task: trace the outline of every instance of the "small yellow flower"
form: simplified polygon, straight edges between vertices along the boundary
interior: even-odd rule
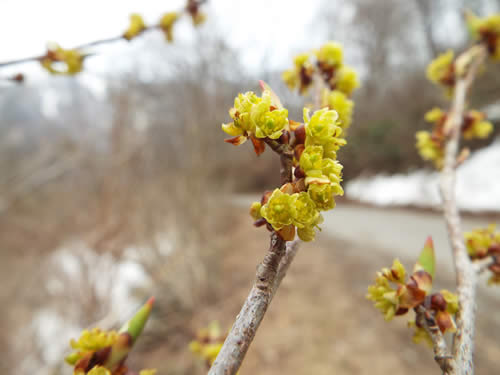
[[[416,145],[417,149],[422,159],[432,161],[437,169],[441,169],[443,165],[444,159],[444,151],[441,144],[433,140],[430,133],[426,131],[420,131],[416,133],[417,144]]]
[[[125,39],[130,40],[134,38],[144,31],[146,28],[146,26],[143,19],[141,15],[135,13],[130,15],[130,22],[129,27],[125,32],[123,36]]]
[[[492,133],[493,129],[492,123],[484,120],[485,114],[479,111],[471,110],[466,115],[464,120],[464,124],[462,129],[463,135],[465,139],[472,139],[476,138],[483,139],[488,137]]]
[[[160,20],[160,26],[164,33],[166,38],[169,42],[173,42],[173,27],[175,23],[178,19],[180,15],[176,12],[170,12],[165,14],[164,14]]]
[[[425,119],[427,122],[434,123],[438,122],[447,114],[440,109],[441,108],[436,107],[426,113],[425,115]]]
[[[52,74],[69,75],[75,75],[83,70],[83,63],[84,57],[79,51],[74,49],[66,50],[55,44],[55,48],[50,48],[46,56],[40,62],[43,68],[44,68]],[[61,69],[55,68],[54,63],[61,62],[65,64],[65,67]]]
[[[390,269],[386,268],[383,268],[381,272],[382,272],[383,276],[389,281],[400,284],[405,284],[406,276],[406,271],[399,259],[395,259],[391,268]]]
[[[469,30],[473,38],[481,41],[486,44],[491,58],[495,61],[500,61],[500,13],[494,14],[485,18],[479,18],[470,11],[466,13],[466,19]]]
[[[354,90],[360,86],[356,71],[347,65],[344,65],[336,71],[334,78],[334,89],[344,93],[345,95],[350,96]]]
[[[312,76],[314,72],[314,68],[309,60],[311,55],[310,53],[303,53],[294,57],[294,68],[287,70],[282,73],[282,78],[286,85],[292,90],[298,87],[301,94],[304,94],[308,89],[312,83]]]
[[[488,252],[491,246],[498,244],[500,244],[500,231],[496,231],[496,224],[490,224],[487,228],[481,229],[476,229],[469,232],[464,233],[464,237],[466,244],[469,256],[473,259],[480,259],[485,257],[489,255]]]
[[[306,147],[310,145],[324,145],[330,142],[335,138],[339,138],[342,134],[342,128],[337,125],[336,122],[339,116],[336,111],[325,108],[315,111],[311,118],[309,115],[309,110],[304,107],[304,118],[306,133],[306,141],[305,143]]]
[[[409,328],[414,327],[415,331],[412,339],[415,344],[424,343],[430,348],[433,348],[433,344],[432,339],[424,328],[416,325],[415,321],[410,321],[409,320],[408,325]]]
[[[260,202],[253,202],[250,209],[250,214],[251,216],[254,220],[258,220],[263,217],[261,216],[260,211],[262,206]]]
[[[317,59],[320,64],[323,64],[333,68],[341,65],[343,58],[343,53],[342,46],[338,43],[330,41],[325,44],[315,53]]]
[[[458,296],[455,294],[445,289],[439,291],[447,303],[446,307],[446,311],[451,314],[453,315],[457,313],[458,311]]]
[[[279,230],[285,226],[292,224],[294,206],[296,197],[296,193],[294,196],[284,193],[279,189],[275,189],[266,204],[261,209],[261,214],[272,226],[275,230]]]
[[[343,191],[339,184],[338,186],[331,183],[321,184],[310,183],[308,187],[308,191],[309,195],[316,205],[317,208],[324,211],[333,209],[336,205],[334,195],[342,195]]]
[[[319,213],[314,202],[306,192],[302,192],[297,194],[297,196],[294,200],[294,208],[292,212],[292,223],[298,228],[310,227],[316,224],[318,220]]]
[[[84,357],[87,353],[99,350],[113,345],[116,341],[118,337],[118,333],[115,331],[101,331],[98,327],[91,330],[84,330],[78,340],[71,339],[70,345],[75,351],[65,358],[67,363],[74,365],[80,359]]]
[[[454,58],[454,54],[453,50],[448,50],[447,52],[440,55],[430,63],[427,69],[427,77],[431,82],[442,85],[446,86],[450,86],[454,85],[454,66],[453,62]]]
[[[321,177],[322,173],[323,163],[323,153],[324,151],[322,146],[307,146],[302,153],[299,162],[300,166],[307,176]]]
[[[294,70],[287,70],[282,73],[282,78],[285,84],[288,86],[290,90],[293,90],[298,86],[299,82],[299,78],[297,72]]]
[[[337,122],[340,127],[345,130],[351,125],[354,102],[347,97],[344,93],[338,90],[331,91],[326,89],[323,92],[323,105],[328,106],[329,108],[334,110],[338,113],[339,117]]]
[[[222,334],[220,327],[217,321],[212,321],[208,327],[202,329],[198,332],[196,340],[192,341],[189,345],[189,349],[194,355],[203,360],[210,366],[213,364],[223,345],[226,336]]]
[[[365,297],[375,303],[375,307],[381,311],[386,321],[390,321],[394,317],[397,310],[399,306],[399,301],[397,295],[397,291],[391,287],[387,278],[380,272],[378,272],[375,280],[375,284],[368,287],[368,293]]]
[[[255,136],[258,138],[264,138],[268,137],[272,139],[276,139],[280,137],[283,131],[288,124],[288,110],[284,109],[285,108],[279,109],[271,110],[272,102],[270,92],[267,90],[263,92],[262,99],[260,102],[253,105],[250,111],[250,118],[254,128],[255,128]]]
[[[250,114],[253,106],[261,102],[262,98],[258,97],[254,92],[247,92],[244,94],[238,94],[234,101],[234,107],[230,109],[229,113],[234,122],[227,124],[222,124],[222,130],[232,136],[242,135],[245,133],[253,133],[255,129],[254,124],[250,119]]]

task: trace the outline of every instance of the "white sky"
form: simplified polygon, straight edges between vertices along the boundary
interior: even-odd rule
[[[119,35],[127,28],[129,14],[135,12],[140,13],[148,24],[156,23],[164,12],[182,8],[186,0],[170,0],[166,1],[150,0],[88,0],[84,1],[68,0],[0,0],[0,62],[45,53],[47,42],[56,42],[66,49],[86,42]],[[307,34],[317,12],[319,0],[302,1],[298,0],[211,0],[205,7],[209,14],[209,22],[201,28],[199,32],[212,32],[210,28],[216,26],[233,47],[242,48],[245,61],[250,67],[261,62],[264,56],[281,68],[299,48],[311,43],[321,43],[323,35],[317,35],[317,40],[307,42]],[[178,27],[176,35],[182,41],[191,32],[186,19]],[[119,51],[130,47],[124,42],[112,48]],[[20,71],[19,65],[13,71]],[[24,66],[21,71],[27,71]],[[280,56],[276,61],[275,56]]]

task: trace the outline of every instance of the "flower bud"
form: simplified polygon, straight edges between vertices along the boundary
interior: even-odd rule
[[[290,138],[290,132],[286,130],[285,129],[279,139],[279,142],[282,144],[289,144]]]
[[[298,167],[294,169],[294,176],[298,179],[304,178],[306,176],[305,173],[302,168]]]
[[[302,124],[294,131],[296,142],[296,144],[303,144],[305,143],[306,135],[305,130],[305,126],[306,125]]]
[[[442,294],[438,293],[433,293],[430,300],[432,310],[445,311],[446,309],[447,303],[445,299]]]

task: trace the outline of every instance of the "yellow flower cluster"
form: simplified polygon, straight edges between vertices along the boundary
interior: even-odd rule
[[[434,83],[442,86],[448,89],[453,88],[455,81],[455,75],[454,54],[453,50],[449,50],[445,53],[441,54],[430,63],[427,68],[427,77],[430,81]]]
[[[50,47],[45,57],[40,60],[41,66],[52,74],[69,75],[74,75],[82,71],[83,67],[83,63],[84,57],[78,50],[72,49],[66,50],[57,45]],[[64,67],[62,69],[58,67],[57,63],[64,63]]]
[[[222,124],[222,130],[229,135],[236,137],[225,141],[235,145],[239,145],[245,142],[249,137],[256,138],[265,138],[276,139],[280,137],[285,129],[289,129],[288,110],[282,108],[278,108],[278,104],[273,101],[270,90],[264,90],[262,97],[258,97],[254,92],[248,92],[237,96],[234,101],[234,107],[230,109],[229,113],[234,122],[226,124]]]
[[[320,212],[335,208],[335,196],[344,194],[341,185],[342,177],[342,166],[336,159],[336,151],[347,142],[342,137],[342,128],[337,125],[338,114],[334,111],[324,108],[317,111],[310,117],[308,109],[304,109],[304,128],[305,138],[303,143],[299,142],[295,147],[300,150],[300,155],[295,162],[295,169],[300,170],[303,175],[292,184],[285,184],[279,189],[275,189],[272,194],[264,199],[262,203],[253,203],[250,214],[256,219],[264,218],[281,237],[288,241],[293,240],[296,231],[300,239],[304,241],[312,241],[315,237],[315,229],[323,220]]]
[[[368,287],[367,299],[374,301],[374,306],[382,312],[387,322],[397,315],[404,315],[410,310],[422,305],[435,317],[436,323],[442,333],[457,331],[453,317],[458,312],[458,299],[456,295],[446,290],[431,294],[435,268],[435,258],[432,240],[429,238],[426,243],[413,270],[412,274],[407,277],[407,273],[403,265],[396,258],[391,268],[383,268],[377,275],[374,284]],[[426,330],[417,322],[409,321],[408,326],[416,329],[413,337],[414,343],[425,342],[432,344]]]
[[[441,169],[443,167],[444,157],[444,151],[443,146],[441,141],[432,138],[431,132],[426,131],[418,131],[416,134],[416,140],[417,138],[416,146],[419,153],[421,157],[425,160],[432,161],[437,169]]]
[[[349,97],[359,84],[356,72],[348,66],[343,64],[343,53],[342,46],[335,42],[328,42],[320,48],[321,49],[297,55],[294,59],[294,67],[282,73],[282,78],[291,90],[293,90],[298,87],[300,94],[305,94],[313,82],[313,77],[315,73],[323,80],[330,90],[337,90]]]
[[[98,328],[95,328],[91,330],[84,330],[78,340],[71,339],[70,344],[71,348],[76,351],[66,357],[66,362],[72,365],[76,364],[77,361],[84,357],[90,352],[94,352],[113,345],[116,341],[118,337],[118,333],[115,331],[103,331]]]
[[[474,39],[478,40],[486,44],[489,53],[492,59],[496,61],[500,61],[500,12],[484,18],[479,18],[471,12],[466,12],[466,19],[469,30]]]
[[[65,358],[66,362],[74,367],[74,375],[83,375],[87,374],[96,375],[122,375],[128,371],[125,365],[125,361],[134,344],[141,333],[150,315],[154,301],[153,296],[137,311],[135,315],[124,324],[118,332],[114,331],[103,331],[98,328],[90,330],[84,330],[78,340],[71,340],[70,345],[75,351]],[[142,370],[139,375],[154,375],[155,370]]]
[[[319,64],[324,65],[324,69],[334,69],[340,67],[343,62],[343,53],[342,46],[338,43],[330,41],[325,44],[321,46],[319,50],[313,51]]]
[[[70,75],[75,75],[83,70],[83,60],[87,56],[77,49],[64,49],[56,45],[54,47],[49,48],[46,55],[39,59],[41,66],[51,74]],[[134,13],[130,15],[129,26],[121,36],[127,40],[132,40],[149,28],[145,23],[143,18],[140,14]],[[157,26],[164,32],[167,41],[173,42],[173,29],[174,25],[181,16],[180,12],[168,12],[162,16]],[[199,9],[202,2],[198,0],[188,0],[185,10],[191,17],[194,25],[197,26],[203,23],[206,17]],[[16,80],[21,81],[23,76],[16,77]]]
[[[490,121],[485,121],[485,113],[474,110],[471,110],[466,113],[463,123],[462,132],[464,138],[468,140],[476,138],[479,139],[485,139],[492,133],[493,129],[493,125]]]
[[[473,230],[464,234],[464,237],[469,255],[473,259],[479,259],[489,255],[489,251],[490,247],[500,246],[500,231],[496,231],[496,224],[491,224],[486,228]]]
[[[465,233],[464,236],[469,256],[474,261],[489,257],[493,260],[488,268],[491,273],[488,283],[490,285],[500,285],[500,231],[496,231],[496,224],[489,224],[488,228],[478,229]]]
[[[226,335],[222,334],[218,321],[213,321],[207,327],[200,330],[197,334],[197,338],[189,343],[189,348],[192,353],[199,358],[205,361],[208,367],[212,365],[221,349],[223,345]]]
[[[400,289],[395,289],[391,286],[390,282],[402,285],[404,285],[405,281],[406,270],[397,258],[393,263],[392,269],[385,268],[376,274],[375,284],[368,287],[368,293],[366,298],[374,302],[374,306],[382,312],[386,321],[390,320],[394,317],[400,306],[401,294],[397,294]]]
[[[425,120],[434,124],[432,132],[424,131],[420,131],[416,133],[417,142],[416,146],[419,153],[424,160],[428,160],[433,162],[437,169],[441,169],[443,164],[444,152],[444,143],[446,138],[444,132],[444,128],[447,117],[447,113],[438,108],[434,108],[425,114]],[[464,138],[468,140],[477,138],[482,139],[486,138],[493,132],[493,126],[491,122],[485,120],[485,113],[473,110],[469,110],[464,116],[461,131]]]
[[[310,56],[310,53],[303,53],[298,55],[294,59],[294,65],[293,69],[284,71],[282,75],[282,79],[292,91],[293,90],[298,87],[300,94],[305,94],[313,82],[313,78],[314,68],[312,64],[309,60]]]

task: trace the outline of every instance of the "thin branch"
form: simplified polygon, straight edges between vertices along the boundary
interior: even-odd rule
[[[97,40],[90,42],[85,43],[71,48],[73,50],[78,50],[83,51],[89,48],[98,46],[100,45],[113,43],[122,40],[126,40],[123,34],[118,36]],[[45,53],[44,55],[40,55],[34,56],[11,60],[10,61],[0,62],[0,68],[29,62],[33,62],[40,61],[47,57]],[[181,14],[189,14],[190,10],[190,7],[198,7],[207,2],[207,0],[188,0],[187,5],[175,13]],[[161,29],[161,25],[154,25],[150,26],[146,26],[145,29],[141,33],[141,34],[147,31]],[[97,55],[93,53],[94,54],[87,54],[84,56],[85,58]]]
[[[488,268],[496,263],[496,260],[494,256],[489,256],[487,257],[479,260],[473,261],[473,265],[475,269],[475,271],[479,274],[481,274],[487,270]]]
[[[475,319],[475,297],[477,281],[477,274],[466,250],[460,226],[460,218],[457,206],[455,189],[456,173],[456,161],[463,116],[466,105],[466,95],[477,73],[479,66],[483,63],[487,53],[484,47],[474,46],[481,49],[473,56],[464,77],[458,77],[455,87],[453,100],[449,116],[444,126],[448,131],[449,137],[445,146],[444,166],[440,178],[440,185],[443,202],[443,210],[453,254],[456,275],[459,310],[456,317],[457,331],[454,341],[452,354],[456,362],[456,374],[473,374],[474,325]],[[472,50],[468,49],[461,57]]]
[[[271,236],[270,249],[262,262],[257,268],[254,284],[219,353],[208,374],[213,375],[233,375],[237,373],[261,322],[297,250],[296,245],[290,244],[287,251],[286,242],[274,231]],[[280,153],[280,172],[282,185],[292,181],[292,153],[289,147]]]
[[[286,249],[285,254],[281,260],[278,268],[277,273],[272,290],[272,296],[273,298],[286,274],[298,251],[300,247],[300,241],[296,239],[296,240],[286,243]]]
[[[426,309],[423,305],[419,305],[416,309],[416,322],[421,326],[423,326],[431,338],[433,343],[433,349],[435,356],[434,358],[440,367],[444,374],[453,374],[455,371],[455,362],[449,351],[443,335],[432,313]]]

